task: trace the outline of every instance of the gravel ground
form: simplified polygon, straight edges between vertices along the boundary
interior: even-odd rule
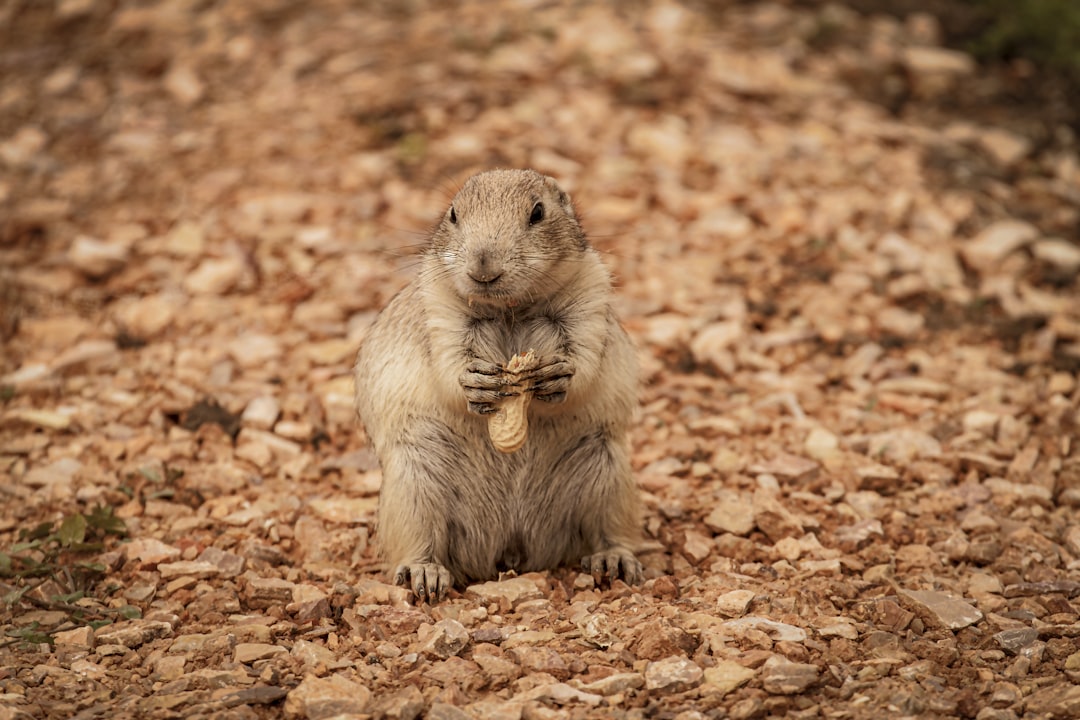
[[[333,718],[544,720],[548,718],[1068,718],[1080,716],[1080,291],[1080,164],[1073,136],[1004,97],[1024,67],[992,73],[939,44],[940,27],[927,15],[893,18],[773,3],[351,3],[340,0],[12,1],[0,13],[0,718]],[[591,236],[619,280],[618,307],[642,357],[642,411],[632,431],[635,470],[645,501],[642,586],[602,585],[572,567],[458,588],[444,604],[415,606],[378,563],[374,517],[381,475],[354,417],[350,365],[374,313],[409,279],[426,232],[465,177],[489,166],[532,167],[555,176],[576,198]]]

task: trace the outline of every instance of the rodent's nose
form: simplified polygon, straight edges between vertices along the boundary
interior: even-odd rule
[[[481,251],[476,253],[469,259],[466,270],[469,277],[476,282],[486,284],[492,283],[499,279],[503,273],[502,263],[492,258],[489,252],[485,251]]]
[[[500,278],[502,274],[501,270],[497,272],[492,271],[486,272],[476,272],[470,271],[468,274],[471,279],[479,283],[489,284],[494,282]]]

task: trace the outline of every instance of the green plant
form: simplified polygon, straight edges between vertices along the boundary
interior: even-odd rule
[[[1072,0],[970,0],[985,11],[988,27],[973,44],[972,51],[983,57],[996,57],[1022,56],[1047,66],[1057,68],[1080,78],[1080,2]]]
[[[19,605],[29,605],[44,609],[65,612],[71,622],[99,627],[113,622],[117,617],[129,619],[142,615],[138,608],[127,606],[116,608],[96,608],[78,604],[104,574],[106,569],[102,564],[85,558],[87,554],[103,550],[106,536],[126,536],[126,527],[122,519],[115,516],[110,506],[98,505],[87,514],[73,513],[66,516],[58,524],[46,522],[20,530],[17,542],[0,553],[0,578],[15,581],[0,598],[0,603],[9,608]],[[0,642],[0,648],[14,643],[28,645],[53,642],[51,636],[39,629],[37,621],[23,626],[8,629],[5,633],[11,640]],[[54,592],[40,593],[46,586]]]

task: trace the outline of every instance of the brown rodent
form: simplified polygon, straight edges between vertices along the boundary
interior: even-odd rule
[[[491,579],[503,570],[536,571],[576,561],[595,574],[639,583],[643,568],[632,552],[639,534],[639,497],[630,469],[627,428],[637,404],[637,365],[633,346],[613,313],[610,276],[579,225],[570,197],[552,179],[530,170],[493,170],[475,175],[464,184],[432,234],[416,279],[390,301],[366,334],[356,364],[357,409],[383,470],[377,537],[397,583],[411,587],[418,599],[441,599],[454,583]],[[501,367],[516,353],[534,348],[540,366],[529,374],[528,438],[512,455],[497,451],[488,436],[487,417],[507,394]]]

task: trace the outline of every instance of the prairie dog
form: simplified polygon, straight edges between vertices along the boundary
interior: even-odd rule
[[[504,570],[528,572],[579,561],[587,572],[635,583],[642,579],[642,567],[633,552],[639,533],[639,495],[630,469],[627,428],[637,405],[638,373],[634,348],[613,313],[610,275],[580,228],[571,199],[552,179],[530,170],[494,170],[472,176],[462,187],[432,233],[417,278],[389,302],[363,339],[355,370],[357,411],[383,469],[376,536],[396,583],[411,587],[418,599],[441,599],[454,583],[491,579]],[[502,367],[514,354],[534,349],[540,363],[525,382],[531,392],[526,443],[511,455],[495,450],[488,435],[488,417],[508,393]]]

